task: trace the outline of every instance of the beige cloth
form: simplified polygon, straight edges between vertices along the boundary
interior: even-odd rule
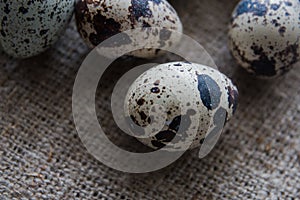
[[[76,74],[81,63],[89,51],[80,38],[72,22],[62,38],[52,49],[40,56],[23,61],[14,60],[1,53],[0,58],[0,199],[24,198],[49,199],[90,199],[95,198],[120,199],[252,199],[300,197],[300,105],[300,68],[299,64],[283,78],[272,81],[265,81],[253,79],[236,66],[227,48],[227,28],[231,12],[238,1],[198,0],[192,1],[178,0],[171,2],[177,10],[182,19],[186,33],[201,43],[212,55],[216,63],[224,73],[233,78],[239,89],[240,95],[240,104],[235,117],[227,125],[215,149],[204,159],[198,160],[198,150],[189,151],[180,159],[170,166],[157,172],[139,175],[126,174],[110,169],[99,162],[86,152],[77,135],[72,118],[71,101],[72,89]],[[119,137],[120,132],[111,121],[108,98],[111,90],[111,82],[126,69],[126,64],[115,63],[116,68],[108,73],[107,77],[101,83],[98,101],[99,120],[116,144],[128,149],[141,149],[144,147],[134,140]],[[173,56],[166,56],[162,61],[169,61]],[[137,64],[140,60],[127,62]]]

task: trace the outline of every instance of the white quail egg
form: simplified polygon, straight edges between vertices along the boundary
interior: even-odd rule
[[[216,129],[221,130],[225,122],[229,120],[236,110],[237,106],[238,93],[237,89],[227,77],[218,71],[212,68],[198,64],[186,62],[174,62],[159,65],[148,70],[138,77],[131,86],[127,94],[124,107],[126,118],[131,120],[130,127],[139,127],[131,130],[135,135],[142,135],[146,132],[136,133],[134,131],[141,131],[140,127],[146,127],[154,121],[155,116],[149,116],[155,104],[163,107],[166,117],[163,122],[163,128],[159,130],[149,137],[137,137],[138,140],[150,147],[156,149],[163,147],[171,151],[182,150],[186,147],[186,143],[190,141],[190,148],[194,148],[200,146],[206,136]],[[196,136],[191,140],[187,140],[191,129],[197,130]],[[198,122],[195,126],[191,126],[193,119],[190,117],[197,115]]]
[[[299,57],[300,19],[299,15],[300,11],[300,4],[299,0],[241,0],[233,12],[229,35],[229,44],[232,54],[240,65],[251,73],[263,77],[275,77],[281,75],[290,70],[294,63],[299,62]]]
[[[93,48],[112,36],[125,31],[140,28],[141,30],[141,36],[135,36],[137,37],[132,39],[124,36],[122,45],[128,45],[140,42],[145,40],[150,44],[158,44],[167,49],[178,44],[181,38],[182,26],[181,22],[174,8],[165,0],[112,0],[108,1],[102,0],[79,0],[76,5],[76,17],[78,30],[82,37],[89,46]],[[133,55],[137,57],[150,58],[161,54],[161,50],[154,48],[147,48],[128,53],[129,55]],[[149,28],[160,28],[156,30],[149,31]],[[172,31],[178,33],[180,34],[172,34]]]
[[[47,0],[40,1],[36,0],[20,0],[16,1],[5,0],[0,2],[0,42],[5,52],[8,54],[18,58],[25,58],[37,55],[49,48],[52,44],[56,42],[71,18],[74,10],[74,0],[61,0],[57,1]]]

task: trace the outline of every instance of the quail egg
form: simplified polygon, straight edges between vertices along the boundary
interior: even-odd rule
[[[124,107],[125,115],[132,133],[136,136],[146,135],[151,137],[137,137],[137,139],[146,145],[154,149],[164,148],[170,151],[174,151],[186,149],[186,144],[190,149],[200,146],[203,142],[205,137],[209,135],[216,129],[222,130],[226,121],[230,119],[236,111],[238,99],[238,91],[229,78],[213,68],[198,64],[186,62],[170,62],[172,63],[161,64],[146,71],[135,80],[128,91],[125,101]],[[166,117],[162,118],[161,112],[155,111],[155,109],[162,109]],[[155,127],[158,123],[162,123],[161,128],[157,131]],[[197,131],[191,139],[192,130]],[[157,122],[158,117],[163,121]],[[146,132],[148,126],[151,130]],[[154,123],[154,127],[150,125]]]
[[[27,58],[38,54],[44,51],[56,42],[71,18],[74,10],[74,0],[67,0],[51,1],[46,0],[42,1],[32,0],[25,0],[11,1],[5,0],[0,2],[0,18],[1,22],[0,27],[0,42],[5,52],[8,54],[18,58]]]
[[[299,15],[300,11],[300,4],[299,0],[242,0],[237,5],[232,15],[232,19],[229,34],[229,47],[234,57],[241,66],[251,73],[261,77],[276,77],[288,72],[299,59],[300,47],[299,49],[300,27],[299,25],[300,21]]]
[[[102,0],[79,0],[76,5],[76,17],[78,30],[83,39],[92,49],[105,40],[116,34],[129,30],[141,28],[141,35],[130,39],[125,36],[122,45],[132,45],[137,42],[142,42],[146,41],[150,44],[158,44],[166,49],[177,45],[181,39],[182,27],[181,22],[174,8],[165,0],[112,0],[108,1]],[[137,57],[148,58],[163,54],[161,50],[156,48],[144,48],[131,53],[125,52],[129,55],[133,55]],[[172,34],[172,31],[178,33],[180,34]],[[156,30],[149,31],[149,29],[154,29]]]

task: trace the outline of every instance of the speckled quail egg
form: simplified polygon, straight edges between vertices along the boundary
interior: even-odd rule
[[[73,0],[61,0],[57,1],[47,0],[22,0],[14,1],[5,0],[0,2],[0,18],[1,22],[0,27],[0,42],[5,52],[8,54],[18,58],[25,58],[34,56],[44,51],[57,41],[59,37],[70,20],[73,14],[75,1]]]
[[[76,7],[76,15],[78,31],[86,43],[92,48],[114,35],[121,33],[127,30],[137,29],[137,28],[141,29],[141,35],[135,39],[124,39],[124,45],[134,44],[135,42],[146,41],[150,44],[159,44],[166,49],[173,47],[178,44],[181,38],[180,33],[182,33],[182,24],[174,8],[165,0],[112,0],[108,1],[102,0],[78,0]],[[126,53],[129,55],[133,55],[137,57],[148,58],[154,57],[161,54],[162,51],[156,48],[147,48],[135,51],[131,53]],[[149,31],[149,28],[160,28],[156,30]],[[172,31],[178,33],[180,34],[172,34]]]
[[[125,99],[124,108],[126,118],[132,132],[136,137],[145,134],[146,127],[155,122],[155,113],[160,114],[152,109],[164,109],[165,117],[162,122],[162,126],[160,130],[153,129],[145,135],[151,137],[137,137],[137,139],[146,145],[154,149],[158,149],[163,147],[169,151],[174,151],[186,149],[186,143],[189,142],[187,146],[191,149],[200,146],[203,142],[205,137],[209,135],[216,129],[222,130],[226,121],[230,119],[236,111],[238,99],[238,91],[229,78],[213,68],[198,64],[186,62],[173,62],[171,63],[161,64],[146,71],[135,80],[129,89]],[[189,134],[193,134],[192,129],[197,131],[189,141]],[[190,117],[195,115],[197,118]],[[153,105],[159,105],[157,108]],[[142,131],[137,133],[134,132]]]
[[[229,44],[231,52],[239,64],[244,68],[251,73],[261,77],[275,77],[283,74],[292,68],[292,65],[299,60],[299,55],[300,19],[299,15],[300,11],[300,4],[299,0],[241,0],[233,12],[229,35]]]

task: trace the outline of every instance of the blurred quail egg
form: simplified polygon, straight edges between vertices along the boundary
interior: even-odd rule
[[[141,42],[148,42],[148,44],[158,44],[166,49],[168,49],[178,44],[181,38],[182,28],[181,22],[174,8],[165,0],[112,0],[108,1],[102,0],[78,0],[76,7],[76,15],[78,31],[86,43],[92,48],[114,35],[125,31],[139,28],[142,30],[140,34],[133,37],[129,37],[125,34],[122,44],[123,46],[130,45]],[[153,48],[144,48],[127,54],[145,58],[154,57],[161,54],[161,50]],[[175,32],[180,34],[172,34]]]
[[[40,1],[34,0],[25,0],[11,1],[5,0],[0,2],[0,18],[1,22],[0,27],[0,42],[6,53],[18,58],[25,58],[34,56],[44,51],[56,42],[71,18],[74,10],[74,0],[61,0],[57,1],[47,0]]]
[[[230,119],[236,110],[237,106],[238,93],[237,89],[227,77],[218,71],[212,68],[198,64],[185,62],[173,62],[159,65],[148,70],[141,75],[134,81],[129,90],[126,97],[124,107],[126,119],[130,119],[129,127],[132,133],[136,136],[145,134],[147,127],[153,128],[154,133],[148,132],[146,133],[152,137],[137,137],[137,139],[146,145],[154,149],[158,149],[163,147],[170,151],[184,150],[187,144],[189,148],[194,148],[201,145],[205,137],[211,134],[216,130],[222,130],[226,121]],[[160,109],[161,106],[164,109],[165,117],[162,121],[162,128],[156,131],[151,124],[155,122],[156,114],[161,115],[160,113],[153,110],[153,108]],[[196,137],[190,138],[192,130],[196,131]],[[154,105],[160,105],[156,108]]]
[[[292,65],[299,60],[299,54],[300,20],[299,16],[300,10],[300,4],[299,0],[242,0],[236,7],[232,15],[232,20],[229,33],[229,44],[231,52],[239,64],[249,72],[258,76],[265,77],[275,77],[283,74],[292,68]]]

